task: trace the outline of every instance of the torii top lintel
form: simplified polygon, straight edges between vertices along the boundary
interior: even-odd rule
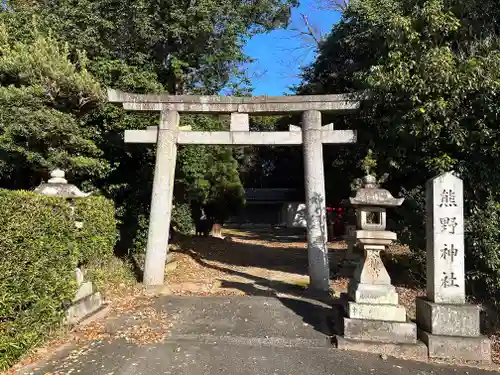
[[[360,105],[360,94],[310,95],[300,96],[270,96],[248,97],[214,96],[147,94],[133,94],[111,89],[107,89],[108,101],[112,103],[122,103],[124,108],[128,110],[149,111],[156,111],[171,110],[179,112],[202,113],[244,113],[260,115],[267,114],[282,114],[294,112],[303,112],[309,110],[317,110],[323,112],[345,112],[357,110]]]

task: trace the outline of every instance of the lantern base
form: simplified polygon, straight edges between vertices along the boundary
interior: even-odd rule
[[[390,285],[381,285],[367,284],[359,283],[353,280],[349,284],[348,290],[348,294],[350,299],[358,303],[369,304],[397,305],[399,300],[398,295],[394,286]]]

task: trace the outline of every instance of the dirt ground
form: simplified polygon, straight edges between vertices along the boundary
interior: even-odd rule
[[[225,238],[201,237],[180,241],[179,246],[175,246],[173,251],[176,268],[172,270],[167,270],[166,279],[172,294],[229,295],[250,295],[255,291],[260,293],[264,290],[283,292],[288,290],[307,287],[309,280],[307,274],[307,252],[303,233],[291,234],[277,230],[273,232],[261,230],[257,232],[229,230],[223,230]],[[334,243],[331,247],[331,258],[341,257],[344,251],[344,244]]]
[[[256,230],[250,231],[225,229],[223,233],[224,239],[209,237],[200,237],[181,240],[172,250],[174,262],[171,269],[166,271],[166,280],[171,294],[216,295],[250,295],[254,292],[262,293],[262,289],[271,292],[284,293],[305,288],[309,282],[307,270],[307,247],[305,233],[298,231],[294,233],[283,229]],[[331,290],[335,295],[347,290],[348,278],[339,267],[345,256],[347,245],[343,240],[328,243],[331,274]],[[411,286],[397,286],[402,295],[402,302],[413,312],[412,300],[418,295],[423,295],[425,291]],[[391,250],[401,252],[401,247],[395,247]]]

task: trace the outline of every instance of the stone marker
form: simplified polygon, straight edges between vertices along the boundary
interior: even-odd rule
[[[394,198],[389,191],[377,187],[375,178],[369,175],[364,178],[364,185],[350,201],[351,205],[356,208],[357,228],[354,241],[364,253],[349,283],[348,292],[343,305],[345,312],[340,328],[344,336],[337,336],[337,346],[342,349],[359,350],[397,356],[427,357],[425,345],[417,343],[417,329],[416,324],[408,321],[405,308],[399,304],[398,295],[380,256],[381,252],[397,238],[395,233],[386,230],[386,207],[395,207],[403,204],[403,198]]]
[[[427,295],[430,301],[440,303],[448,303],[465,304],[464,245],[463,185],[461,180],[449,173],[445,173],[429,181],[427,187],[427,221],[426,230],[427,252]]]
[[[430,357],[486,362],[491,362],[491,351],[489,339],[480,335],[480,310],[479,306],[465,304],[464,241],[464,226],[463,181],[448,171],[428,181],[426,188],[426,201],[427,219],[426,224],[427,258],[427,298],[419,298],[416,303],[417,311],[417,321],[419,328],[419,337],[428,345],[428,353]]]

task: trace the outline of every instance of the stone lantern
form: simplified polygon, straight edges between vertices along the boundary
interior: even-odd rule
[[[386,230],[386,207],[395,207],[403,204],[404,198],[395,199],[389,191],[377,187],[375,176],[368,175],[363,180],[363,187],[357,191],[356,196],[348,200],[356,211],[356,221],[355,242],[364,253],[363,259],[358,264],[354,276],[349,285],[349,296],[356,301],[360,295],[363,302],[370,302],[383,301],[397,304],[397,295],[394,288],[390,283],[390,278],[380,256],[380,252],[397,239],[397,234]]]
[[[348,349],[373,351],[391,355],[397,355],[402,353],[420,356],[426,356],[425,347],[417,344],[417,332],[415,323],[407,322],[406,309],[398,303],[398,295],[380,256],[380,252],[397,239],[396,233],[386,230],[386,208],[400,206],[405,198],[394,198],[389,191],[378,187],[374,176],[368,175],[363,178],[363,187],[356,192],[356,196],[349,199],[350,204],[356,211],[356,227],[354,244],[363,254],[362,258],[358,263],[348,287],[348,292],[344,299],[343,337],[337,339],[339,348]],[[410,350],[402,350],[401,345]]]
[[[94,290],[94,284],[90,281],[85,281],[83,273],[80,268],[76,268],[75,272],[75,276],[78,287],[77,291],[70,306],[66,310],[66,315],[64,323],[68,325],[73,325],[78,323],[85,318],[102,310],[104,306],[100,292]],[[56,169],[51,172],[51,177],[47,183],[42,182],[34,191],[44,195],[64,198],[68,200],[70,205],[71,213],[73,216],[75,208],[73,199],[78,198],[85,198],[91,195],[91,193],[84,193],[76,186],[68,183],[65,177],[65,172],[59,169]],[[76,221],[74,223],[77,229],[83,229],[83,223]]]

